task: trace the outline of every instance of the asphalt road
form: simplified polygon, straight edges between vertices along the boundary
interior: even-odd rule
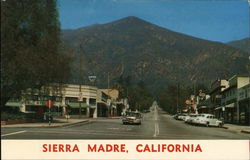
[[[195,126],[186,124],[182,121],[178,121],[174,119],[159,108],[156,105],[151,107],[152,111],[148,113],[144,114],[143,120],[141,125],[123,125],[120,119],[110,119],[104,118],[102,119],[92,120],[88,123],[80,124],[71,126],[55,128],[2,128],[1,133],[1,138],[4,139],[250,139],[250,135],[243,133],[237,133],[223,128]]]

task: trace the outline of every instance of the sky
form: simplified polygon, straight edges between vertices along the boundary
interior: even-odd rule
[[[58,0],[59,17],[62,29],[75,29],[88,26],[95,24],[103,24],[124,18],[128,16],[135,16],[149,22],[173,31],[183,33],[192,36],[212,41],[227,42],[234,40],[239,40],[250,36],[250,14],[248,0]]]

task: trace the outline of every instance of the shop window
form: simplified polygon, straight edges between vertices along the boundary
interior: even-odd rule
[[[87,101],[86,97],[85,99],[84,97],[82,100],[83,103],[86,103]]]
[[[28,111],[38,112],[38,107],[36,106],[27,106],[26,105],[25,110]]]
[[[95,105],[96,103],[96,99],[90,98],[89,100],[89,104]]]
[[[64,99],[68,102],[79,102],[77,97],[67,97]]]

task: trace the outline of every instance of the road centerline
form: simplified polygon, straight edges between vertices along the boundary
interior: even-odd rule
[[[159,127],[158,118],[157,105],[155,105],[154,108],[154,113],[155,127],[155,131],[153,137],[157,137],[159,134]]]
[[[9,136],[12,135],[19,134],[27,132],[28,131],[24,130],[22,131],[14,132],[6,134],[1,135],[1,137]]]

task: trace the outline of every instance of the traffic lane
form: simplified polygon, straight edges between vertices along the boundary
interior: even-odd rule
[[[25,128],[26,132],[18,134],[10,135],[1,138],[6,139],[135,139],[152,138],[152,134],[153,130],[147,125],[150,125],[150,119],[143,120],[142,125],[123,125],[120,119],[105,119],[101,120],[92,120],[90,123],[82,125],[64,127],[56,128]],[[11,130],[7,131],[11,133]],[[22,128],[19,129],[22,130]]]
[[[172,116],[163,113],[162,111],[159,115],[159,122],[160,133],[158,137],[158,138],[171,139],[249,139],[250,135],[242,133],[236,133],[229,130],[223,128],[213,127],[196,126],[187,124],[182,121],[175,120]],[[168,122],[169,123],[164,123],[164,122]]]
[[[25,128],[1,128],[1,135],[9,134],[12,133],[22,131],[27,129]]]
[[[74,129],[87,130],[93,132],[93,133],[98,132],[103,132],[110,133],[110,132],[123,136],[120,138],[131,138],[131,136],[140,138],[143,137],[148,138],[152,138],[154,131],[154,115],[153,113],[144,114],[144,115],[142,119],[142,125],[130,124],[123,125],[121,119],[104,119],[92,120],[93,123],[85,125],[78,126],[74,127]]]

